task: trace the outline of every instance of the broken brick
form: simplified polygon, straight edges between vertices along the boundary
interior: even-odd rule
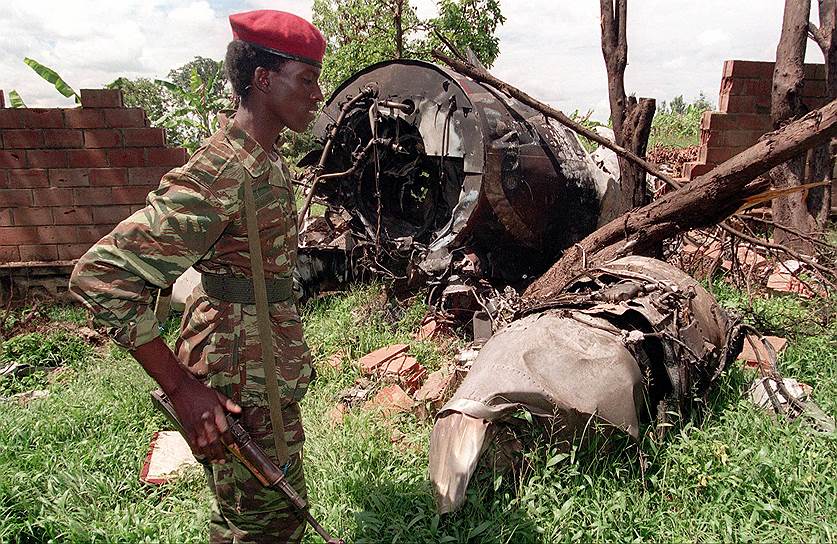
[[[367,375],[371,375],[380,374],[390,360],[407,351],[409,346],[405,344],[396,344],[373,351],[364,356],[358,361],[362,374]]]
[[[760,361],[765,364],[769,364],[770,360],[766,348],[758,337],[753,335],[748,335],[743,344],[742,350],[737,359],[744,361],[745,365],[750,368],[758,368]],[[788,341],[784,338],[772,336],[765,336],[765,338],[773,348],[777,356],[781,354],[787,346]],[[756,350],[752,349],[755,344]]]
[[[342,424],[344,419],[345,414],[348,412],[348,407],[342,403],[338,403],[329,413],[329,420],[332,426],[334,426]]]
[[[433,401],[438,401],[444,398],[445,393],[448,391],[451,380],[451,375],[441,370],[439,370],[430,374],[425,382],[422,386],[415,394],[415,399],[420,402]]]
[[[409,412],[413,406],[413,400],[399,385],[389,385],[380,390],[376,396],[366,404],[366,408],[379,408],[384,415],[390,415],[401,412]]]
[[[343,367],[343,354],[338,351],[330,356],[326,361],[327,365],[332,368],[336,371],[341,371]]]

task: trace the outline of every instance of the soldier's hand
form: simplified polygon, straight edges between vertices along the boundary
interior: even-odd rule
[[[223,463],[226,458],[226,449],[223,442],[233,440],[230,436],[226,419],[226,412],[241,413],[241,408],[231,400],[222,394],[208,387],[196,379],[188,379],[186,383],[182,384],[173,395],[168,396],[174,406],[189,443],[196,455],[202,456],[211,462]]]

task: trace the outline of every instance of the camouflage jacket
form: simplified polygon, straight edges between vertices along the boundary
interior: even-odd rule
[[[109,327],[113,339],[119,345],[131,350],[159,336],[159,326],[153,312],[154,289],[170,286],[190,265],[206,273],[245,276],[250,276],[250,264],[243,205],[242,176],[251,175],[258,211],[260,236],[266,277],[291,277],[296,258],[297,236],[295,221],[296,210],[290,178],[283,164],[272,162],[259,144],[231,122],[226,128],[215,133],[192,157],[186,165],[172,170],[164,176],[159,187],[148,195],[145,207],[124,220],[87,252],[77,263],[70,281],[70,290],[91,309],[97,321]]]

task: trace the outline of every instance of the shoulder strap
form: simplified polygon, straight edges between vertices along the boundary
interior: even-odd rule
[[[281,402],[273,346],[273,335],[269,316],[264,269],[261,248],[259,240],[256,208],[252,185],[249,175],[245,175],[243,183],[245,206],[246,225],[254,287],[254,295],[256,306],[258,327],[262,350],[262,356],[274,442],[277,454],[278,464],[282,467],[288,460],[288,451],[284,436],[284,424],[281,408]]]

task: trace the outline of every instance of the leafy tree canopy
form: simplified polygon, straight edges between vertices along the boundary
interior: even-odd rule
[[[323,33],[327,41],[327,48],[321,80],[327,95],[341,82],[357,71],[376,62],[401,58],[431,60],[430,50],[441,45],[433,30],[441,33],[459,49],[470,48],[487,68],[492,65],[499,53],[499,41],[495,34],[497,27],[505,21],[500,9],[499,0],[438,0],[437,15],[427,20],[421,20],[408,0],[314,0],[313,22]]]

